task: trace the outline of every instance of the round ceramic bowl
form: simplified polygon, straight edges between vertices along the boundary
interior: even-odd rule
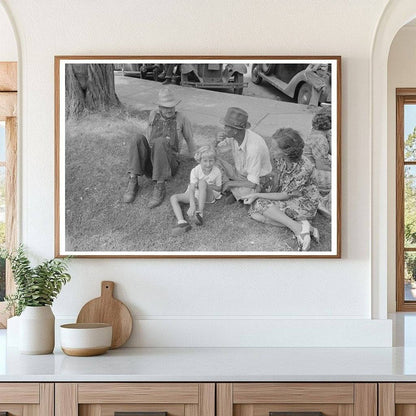
[[[100,323],[74,323],[61,325],[60,330],[61,347],[64,353],[71,356],[91,356],[103,354],[111,347],[112,335],[112,327],[110,324]]]

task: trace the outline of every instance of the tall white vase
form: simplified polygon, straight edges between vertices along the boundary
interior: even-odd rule
[[[10,347],[14,347],[18,348],[19,344],[19,324],[20,316],[13,316],[15,317],[8,318],[7,323],[7,346]]]
[[[20,316],[19,323],[19,351],[23,354],[48,354],[53,352],[55,336],[54,337],[55,323],[55,318],[50,306],[27,306]]]

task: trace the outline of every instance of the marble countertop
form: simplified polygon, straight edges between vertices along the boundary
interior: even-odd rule
[[[54,354],[44,355],[22,355],[14,348],[7,348],[5,340],[5,331],[0,331],[0,381],[7,382],[19,381],[56,382],[157,382],[184,382],[193,381],[197,382],[280,381],[416,381],[416,347],[379,348],[121,348],[96,357],[67,357],[60,349],[56,349]]]
[[[7,347],[5,330],[0,330],[0,382],[173,382],[250,382],[333,382],[340,381],[373,382],[416,381],[416,327],[416,314],[395,314],[394,319],[395,347],[389,348],[122,348],[109,351],[104,355],[93,357],[71,357],[64,354],[57,345],[54,354],[44,355],[21,355],[16,348]]]

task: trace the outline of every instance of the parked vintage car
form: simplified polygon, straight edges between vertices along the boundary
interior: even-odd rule
[[[254,64],[252,67],[251,78],[253,83],[260,84],[264,81],[276,88],[288,96],[294,99],[300,104],[309,104],[312,92],[312,86],[307,82],[305,72],[305,71],[309,64]],[[329,80],[328,83],[328,88],[326,89],[326,93],[322,94],[319,103],[329,103],[331,98],[331,90]]]
[[[154,79],[152,80],[156,81],[160,80],[159,77],[161,73],[162,73],[164,69],[164,65],[162,64],[142,64],[140,68],[140,77],[144,79],[149,78]]]
[[[145,79],[151,79],[155,81],[160,81],[160,75],[163,71],[163,64],[119,64],[115,66],[115,70],[121,71],[122,75],[124,76],[139,77]]]
[[[181,85],[186,86],[190,86],[198,88],[213,89],[223,90],[224,89],[232,89],[235,94],[242,94],[244,87],[247,87],[248,83],[244,81],[244,74],[247,73],[247,67],[243,64],[230,64],[209,63],[205,64],[181,64]]]

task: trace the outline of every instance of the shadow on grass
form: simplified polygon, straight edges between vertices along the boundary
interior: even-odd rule
[[[167,185],[167,196],[162,205],[152,210],[146,208],[154,185],[148,178],[139,178],[140,188],[138,196],[132,204],[123,204],[122,199],[128,181],[127,166],[129,141],[132,136],[145,130],[148,112],[138,112],[133,116],[125,110],[104,114],[90,114],[81,119],[66,121],[65,199],[66,251],[127,251],[169,252],[174,251],[229,251],[233,252],[258,251],[295,251],[298,247],[291,231],[285,228],[268,226],[255,222],[248,217],[246,208],[241,202],[226,206],[222,199],[206,207],[203,227],[193,226],[191,231],[179,237],[172,236],[171,229],[177,224],[169,202],[170,195],[184,191],[188,184],[190,171],[197,163],[181,155],[180,171]],[[319,245],[312,243],[311,251],[330,251],[331,221],[318,215],[313,223],[320,229],[321,241]],[[209,143],[215,136],[217,126],[194,126],[195,140],[198,145]]]

